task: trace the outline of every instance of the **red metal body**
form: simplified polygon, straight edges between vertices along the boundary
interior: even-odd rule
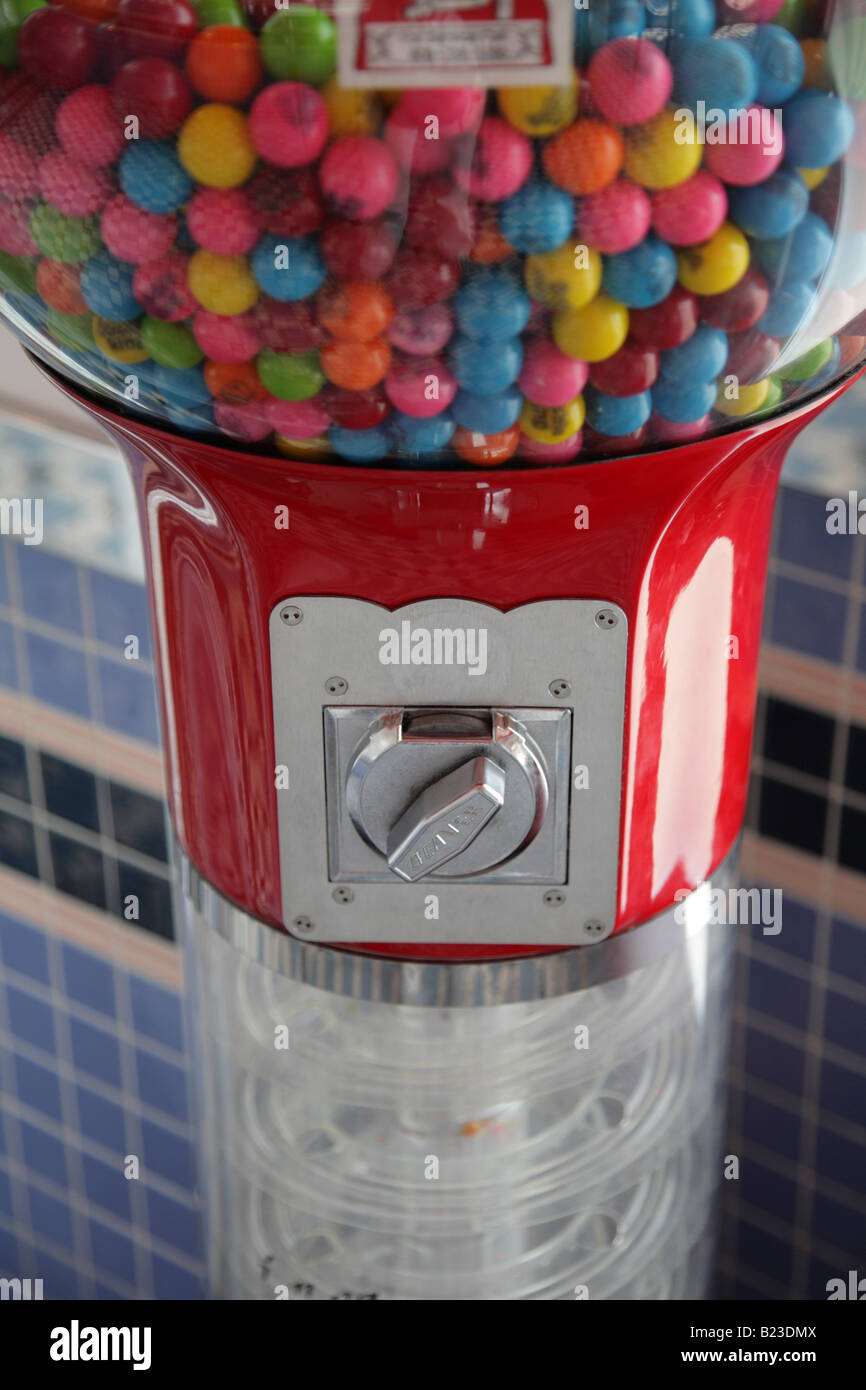
[[[614,601],[628,613],[630,638],[625,731],[617,930],[626,928],[670,906],[675,892],[707,878],[733,845],[743,818],[748,782],[767,554],[779,470],[791,440],[842,388],[814,403],[742,430],[665,451],[558,469],[438,472],[337,467],[245,455],[128,421],[77,397],[119,443],[132,467],[146,540],[162,694],[171,806],[181,844],[201,873],[227,898],[278,928],[281,919],[268,634],[269,612],[285,596],[311,594],[358,597],[395,607],[433,596],[460,596],[506,610],[534,600],[580,598]],[[429,956],[491,955],[496,949],[391,947],[382,952]],[[289,530],[274,527],[275,507],[290,508]],[[575,508],[588,507],[588,529],[575,529]]]

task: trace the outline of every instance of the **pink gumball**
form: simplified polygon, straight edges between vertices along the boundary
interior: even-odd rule
[[[273,428],[266,418],[261,402],[238,405],[216,401],[213,408],[215,421],[221,431],[234,439],[246,443],[260,442],[265,439],[273,432]]]
[[[114,189],[113,180],[106,169],[87,166],[60,149],[54,149],[46,154],[40,163],[39,170],[40,190],[46,201],[63,213],[72,217],[85,217],[93,215],[106,204]]]
[[[405,92],[397,108],[401,122],[422,129],[435,129],[440,139],[457,137],[477,129],[482,119],[486,102],[486,91],[481,87],[463,88],[421,89]]]
[[[354,221],[368,221],[381,215],[394,199],[398,186],[398,166],[389,145],[373,136],[359,135],[339,139],[330,146],[320,166],[319,175],[321,189],[335,212]]]
[[[259,225],[250,199],[239,189],[198,188],[186,208],[186,222],[190,234],[200,247],[217,254],[232,255],[243,255],[250,251],[259,238]]]
[[[595,108],[604,117],[615,124],[627,126],[644,123],[658,114],[666,104],[673,86],[673,73],[668,59],[657,45],[640,38],[620,37],[606,43],[593,55],[587,74]]]
[[[326,431],[330,423],[330,417],[320,404],[314,399],[297,402],[286,401],[275,397],[268,397],[264,403],[264,412],[267,422],[275,432],[290,439],[303,440],[316,438]]]
[[[31,205],[23,202],[12,202],[0,197],[0,250],[16,256],[26,256],[39,255],[39,249],[32,237],[30,230]]]
[[[454,179],[465,191],[484,201],[497,202],[509,197],[518,191],[526,181],[532,169],[533,153],[531,142],[523,134],[501,118],[490,116],[482,121],[477,134],[465,136],[454,147]]]
[[[297,168],[313,162],[321,153],[327,140],[329,120],[325,102],[315,89],[302,83],[279,82],[265,87],[255,99],[249,112],[248,131],[255,149],[268,162],[281,168]]]
[[[619,254],[636,246],[645,238],[650,226],[652,208],[649,196],[642,187],[626,179],[618,179],[597,193],[585,197],[579,201],[576,223],[576,235],[602,254]]]
[[[583,441],[582,430],[569,439],[550,444],[531,439],[527,436],[521,435],[516,456],[517,461],[541,466],[546,465],[562,465],[573,461],[580,453]]]
[[[736,122],[729,122],[723,133],[728,137],[726,143],[714,144],[706,143],[704,157],[705,163],[711,173],[726,183],[738,186],[749,186],[763,182],[771,176],[782,162],[784,151],[783,124],[769,108],[753,105],[740,112]]]
[[[446,304],[434,304],[425,309],[404,309],[395,314],[386,331],[386,336],[395,347],[413,356],[431,356],[439,352],[446,346],[453,334],[455,322],[452,310]]]
[[[107,249],[118,259],[135,264],[142,264],[165,257],[174,245],[177,231],[177,218],[172,214],[158,214],[141,209],[123,194],[116,194],[104,208],[100,222],[100,232]]]
[[[385,393],[392,405],[404,414],[417,418],[429,418],[439,414],[451,404],[458,390],[458,383],[444,362],[436,357],[395,362],[384,381]]]
[[[36,198],[39,193],[39,163],[36,155],[19,140],[6,132],[0,130],[0,193],[15,199]]]
[[[711,426],[711,416],[707,415],[696,421],[684,423],[669,421],[654,412],[648,424],[650,438],[657,441],[674,444],[687,442],[703,436]]]
[[[200,309],[193,319],[192,327],[196,341],[206,357],[216,362],[230,364],[239,364],[250,360],[256,356],[262,346],[261,335],[252,315],[222,316]]]
[[[784,0],[725,0],[721,7],[723,21],[730,23],[741,23],[745,22],[763,24],[770,22],[782,7]]]
[[[450,166],[453,149],[453,140],[446,138],[428,138],[424,131],[415,124],[407,122],[401,115],[398,108],[391,112],[385,124],[385,139],[402,169],[418,175],[423,175],[442,172]]]
[[[710,239],[721,226],[727,214],[727,194],[723,184],[712,174],[702,168],[689,179],[673,187],[657,191],[652,194],[652,226],[657,236],[674,245],[697,245]]]
[[[539,406],[554,408],[565,406],[582,392],[588,377],[588,367],[584,362],[567,356],[558,349],[555,344],[547,340],[538,339],[528,344],[525,352],[523,368],[518,379],[518,384],[526,399]]]

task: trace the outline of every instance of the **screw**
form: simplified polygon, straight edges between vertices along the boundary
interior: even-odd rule
[[[585,923],[583,928],[584,934],[594,939],[601,938],[607,934],[607,929],[604,923],[598,920],[590,920]]]
[[[354,893],[349,887],[338,887],[333,891],[332,896],[335,902],[345,905],[354,901]]]
[[[602,629],[609,630],[617,626],[618,622],[617,614],[612,609],[603,609],[595,614],[595,622],[598,627]]]
[[[280,617],[284,624],[288,626],[295,626],[301,623],[303,619],[303,612],[299,607],[292,605],[287,605],[280,610]]]
[[[339,676],[332,676],[327,679],[325,683],[325,689],[328,694],[338,696],[345,695],[349,688],[348,683],[345,679]]]
[[[314,923],[308,916],[300,915],[293,919],[292,926],[298,931],[308,933],[314,930]]]
[[[565,901],[565,894],[559,890],[549,890],[543,894],[543,901],[545,905],[552,907],[557,907],[562,905]]]
[[[563,678],[558,678],[550,683],[548,688],[551,694],[558,699],[563,699],[567,697],[571,694],[572,688],[570,682]]]

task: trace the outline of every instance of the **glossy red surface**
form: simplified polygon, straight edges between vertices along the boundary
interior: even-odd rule
[[[82,401],[120,444],[132,465],[148,549],[173,815],[181,842],[198,869],[228,898],[275,926],[281,922],[267,616],[287,595],[330,594],[369,599],[393,608],[432,596],[460,596],[506,609],[535,600],[579,597],[618,602],[630,624],[617,930],[669,907],[678,888],[692,888],[710,874],[733,845],[741,825],[747,792],[767,555],[778,473],[792,439],[842,388],[817,403],[740,431],[661,452],[565,468],[510,471],[416,472],[324,466],[240,454],[132,423]],[[495,950],[428,947],[400,952],[428,957],[496,954]],[[290,530],[274,529],[274,508],[290,507]],[[575,507],[589,507],[589,529],[575,530]]]

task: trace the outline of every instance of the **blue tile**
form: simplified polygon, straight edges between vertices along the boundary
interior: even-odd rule
[[[33,633],[27,633],[27,649],[30,672],[30,692],[34,697],[82,718],[90,718],[91,712],[84,652],[67,645],[48,640]]]
[[[89,952],[84,951],[67,943],[63,947],[64,970],[67,990],[70,998],[94,1010],[113,1018],[116,1012],[114,970],[108,963]]]
[[[192,1257],[198,1257],[200,1253],[200,1237],[198,1217],[194,1210],[153,1190],[148,1190],[147,1197],[150,1230],[153,1236]]]
[[[83,632],[78,582],[77,567],[69,561],[37,546],[20,546],[17,556],[19,571],[23,611],[30,616],[69,632],[79,633]]]
[[[118,783],[109,782],[113,838],[120,844],[134,849],[147,856],[166,862],[168,858],[166,839],[166,809],[164,801]]]
[[[203,1290],[200,1278],[170,1261],[154,1254],[152,1262],[154,1291],[156,1299],[175,1301],[194,1301],[203,1299]]]
[[[834,919],[831,926],[829,961],[830,969],[854,983],[866,986],[866,928],[857,924],[840,919]]]
[[[73,1058],[76,1066],[86,1072],[113,1086],[120,1087],[122,1083],[119,1046],[115,1035],[71,1016],[69,1021]]]
[[[9,540],[5,537],[0,536],[0,606],[8,607],[10,602],[7,569],[7,555],[17,543]]]
[[[825,1036],[828,1041],[857,1055],[862,1055],[866,1041],[866,1003],[851,999],[837,993],[828,991],[826,1002],[825,1021]]]
[[[11,1183],[8,1174],[0,1169],[0,1214],[11,1217],[12,1213],[12,1200]]]
[[[859,1259],[862,1264],[863,1253],[866,1248],[866,1213],[817,1193],[813,1198],[812,1217],[812,1237],[815,1242],[824,1242],[850,1254],[853,1265]]]
[[[850,576],[856,536],[830,534],[827,529],[828,515],[825,496],[785,485],[780,489],[778,542],[777,553],[781,559],[836,577],[846,579]]]
[[[7,998],[9,1022],[12,1034],[15,1038],[52,1055],[56,1054],[56,1043],[53,1011],[50,1006],[32,995],[9,985],[7,989]]]
[[[842,596],[779,575],[776,582],[770,637],[775,644],[837,664],[842,660],[844,632],[847,600]]]
[[[844,1067],[838,1065],[825,1059],[821,1065],[820,1102],[822,1108],[829,1112],[853,1123],[866,1127],[866,1087],[864,1087],[862,1077]]]
[[[50,984],[46,939],[42,932],[30,926],[0,914],[0,956],[8,969],[17,971],[45,984]]]
[[[159,733],[154,680],[150,673],[136,670],[133,663],[119,663],[100,658],[97,663],[103,720],[111,729],[153,744],[159,744]]]
[[[131,635],[138,637],[140,658],[147,660],[152,659],[150,615],[146,591],[143,586],[103,572],[91,569],[85,572],[91,591],[94,630],[93,635],[100,641],[114,648],[118,656],[123,655],[126,638]]]
[[[749,1158],[741,1160],[738,1193],[742,1201],[768,1215],[789,1223],[795,1220],[797,1185],[794,1181],[780,1174],[777,1170],[768,1168]]]
[[[34,827],[30,819],[0,809],[0,862],[18,872],[37,878],[39,874]]]
[[[823,1177],[859,1193],[863,1186],[863,1176],[866,1171],[866,1148],[828,1129],[821,1127],[818,1132],[816,1167],[819,1174]]]
[[[750,1008],[802,1029],[807,1027],[810,993],[809,983],[796,978],[789,973],[752,958],[749,964],[748,987],[748,1003]]]
[[[43,1280],[43,1294],[45,1300],[77,1300],[79,1296],[78,1277],[74,1268],[44,1251],[36,1250],[36,1267],[39,1275]]]
[[[90,770],[43,751],[39,756],[41,767],[42,783],[46,809],[52,814],[95,832],[100,830],[98,810],[96,779]]]
[[[13,628],[5,619],[0,619],[0,685],[6,688],[15,690],[19,689],[19,682]]]
[[[130,1186],[133,1179],[128,1179],[124,1176],[120,1159],[115,1166],[110,1166],[91,1155],[82,1154],[85,1190],[91,1202],[126,1220],[130,1220]]]
[[[102,1097],[80,1085],[76,1091],[80,1131],[87,1139],[123,1154],[126,1150],[124,1111],[118,1104]]]
[[[65,1149],[61,1141],[48,1133],[22,1120],[20,1125],[23,1156],[27,1168],[65,1187],[67,1180]]]
[[[143,1140],[143,1156],[146,1169],[165,1179],[189,1190],[193,1190],[195,1183],[195,1167],[191,1145],[187,1140],[144,1118],[141,1122]]]
[[[0,1273],[8,1277],[19,1277],[21,1266],[21,1258],[17,1241],[11,1233],[0,1225]]]
[[[804,1055],[799,1049],[769,1036],[754,1027],[747,1029],[746,1040],[745,1069],[747,1077],[757,1077],[768,1083],[797,1095],[801,1093],[803,1083]]]
[[[188,1115],[185,1073],[181,1068],[156,1057],[142,1049],[136,1049],[136,1058],[139,1094],[142,1101],[178,1119],[186,1120]]]
[[[751,1269],[783,1287],[790,1283],[792,1264],[792,1250],[788,1243],[745,1221],[740,1221],[738,1226],[737,1259],[744,1275]]]
[[[90,1225],[91,1246],[94,1266],[98,1272],[115,1276],[131,1285],[135,1285],[135,1267],[134,1248],[130,1239],[105,1226],[96,1220],[91,1220]]]
[[[143,978],[132,975],[130,981],[133,1023],[138,1032],[179,1052],[184,1050],[181,1001],[178,995]]]
[[[60,1122],[62,1118],[62,1110],[59,1081],[55,1072],[29,1059],[16,1055],[14,1060],[18,1095],[23,1103]]]
[[[742,1132],[746,1139],[783,1156],[796,1158],[799,1150],[800,1134],[800,1121],[797,1115],[773,1105],[747,1092],[742,1100]]]
[[[817,927],[817,914],[814,908],[791,896],[787,892],[783,894],[782,913],[782,931],[776,936],[763,938],[771,949],[781,951],[807,963],[811,963],[813,958],[815,935]]]
[[[52,1242],[72,1250],[74,1243],[71,1219],[68,1205],[31,1186],[28,1193],[31,1221],[34,1234]]]

